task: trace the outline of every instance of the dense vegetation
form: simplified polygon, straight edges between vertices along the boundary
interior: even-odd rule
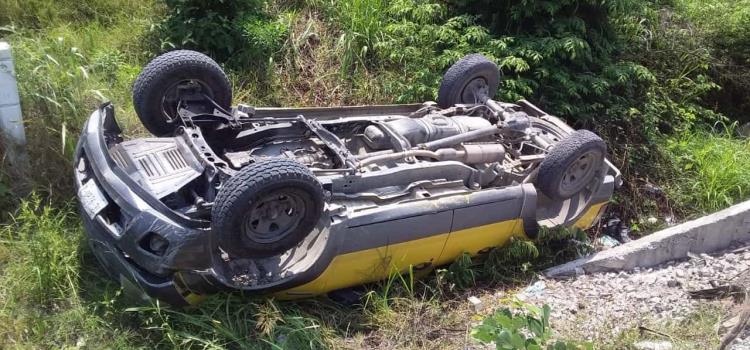
[[[224,63],[234,84],[236,100],[261,105],[329,105],[420,101],[434,99],[442,72],[465,53],[480,52],[496,61],[503,72],[499,100],[526,98],[577,126],[594,129],[606,138],[615,164],[624,171],[626,183],[611,211],[636,227],[644,216],[683,218],[725,207],[746,197],[750,183],[750,144],[737,133],[750,118],[750,0],[720,0],[709,4],[695,0],[494,0],[219,0],[82,0],[0,0],[0,35],[13,45],[29,144],[31,167],[26,172],[8,166],[4,158],[0,175],[0,305],[0,347],[98,347],[104,343],[116,348],[145,346],[231,348],[418,347],[461,347],[468,318],[458,295],[478,284],[509,283],[550,262],[550,253],[563,251],[566,258],[587,247],[553,239],[537,247],[518,241],[478,262],[464,259],[422,283],[401,276],[369,289],[363,306],[346,308],[325,300],[285,303],[221,295],[192,310],[168,310],[157,305],[133,309],[117,285],[104,279],[89,252],[74,207],[70,159],[83,121],[99,102],[114,100],[120,119],[131,134],[144,131],[134,117],[129,90],[142,65],[157,54],[180,46],[205,51]],[[461,328],[456,336],[443,329]]]

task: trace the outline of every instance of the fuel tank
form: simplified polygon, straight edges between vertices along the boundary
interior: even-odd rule
[[[392,148],[391,138],[387,135],[389,130],[401,136],[410,142],[412,146],[419,144],[444,138],[491,126],[489,121],[481,117],[459,116],[448,117],[437,114],[433,114],[420,118],[405,118],[391,121],[378,125],[371,125],[366,128],[364,132],[364,139],[368,146],[376,150],[382,150]]]

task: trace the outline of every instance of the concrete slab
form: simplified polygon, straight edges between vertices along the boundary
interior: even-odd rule
[[[28,165],[28,156],[25,148],[26,144],[26,140],[15,70],[10,45],[6,42],[0,41],[0,140],[4,147],[6,159],[14,170],[21,170],[10,176],[25,176]]]
[[[624,270],[630,270],[636,267],[645,268],[652,267],[670,261],[686,258],[689,252],[697,254],[714,252],[726,249],[737,242],[750,242],[750,200],[726,209],[652,234],[642,238],[599,253],[548,269],[543,273],[549,277],[561,277],[584,273],[606,272]]]

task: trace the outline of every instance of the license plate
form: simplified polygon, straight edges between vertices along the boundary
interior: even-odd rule
[[[82,205],[88,216],[92,219],[108,205],[108,203],[105,197],[93,180],[88,180],[79,190],[78,195]]]

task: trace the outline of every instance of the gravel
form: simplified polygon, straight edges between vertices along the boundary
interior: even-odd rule
[[[580,275],[572,279],[560,280],[549,279],[537,281],[519,293],[516,297],[532,304],[548,304],[552,307],[551,322],[556,325],[567,325],[575,328],[576,333],[585,335],[591,340],[611,338],[648,321],[679,321],[697,309],[700,304],[706,301],[692,299],[688,296],[687,291],[706,289],[727,281],[750,268],[750,251],[728,251],[714,256],[704,254],[692,255],[687,260],[669,263],[653,268],[626,272]],[[733,344],[733,349],[742,350],[750,350],[750,331],[746,331],[744,335]]]
[[[730,347],[731,350],[750,350],[750,329],[746,329],[732,344]]]

